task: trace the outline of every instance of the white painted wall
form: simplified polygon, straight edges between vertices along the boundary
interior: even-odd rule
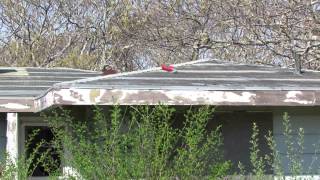
[[[297,140],[296,142],[298,136],[297,132],[299,128],[303,128],[305,133],[304,134],[304,149],[301,155],[303,162],[304,173],[309,174],[320,174],[320,109],[314,108],[304,109],[293,108],[286,110],[290,117],[290,121],[292,125],[293,132],[292,133],[295,145],[297,147]],[[282,160],[284,172],[289,174],[290,173],[288,164],[291,163],[286,156],[287,148],[285,144],[285,138],[283,134],[283,130],[282,119],[284,111],[276,110],[274,113],[273,125],[274,131],[273,131],[275,139],[277,143],[278,149],[282,156]]]

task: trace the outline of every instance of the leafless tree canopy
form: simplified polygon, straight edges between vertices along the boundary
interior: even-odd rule
[[[275,64],[280,66],[295,67],[299,73],[300,67],[312,69],[320,69],[320,0],[314,0],[174,0],[72,0],[68,1],[60,0],[0,0],[0,63],[4,66],[39,66],[43,67],[64,66],[88,69],[100,69],[106,64],[115,66],[121,71],[127,71],[144,68],[164,63],[175,63],[209,57],[232,61],[267,64]]]

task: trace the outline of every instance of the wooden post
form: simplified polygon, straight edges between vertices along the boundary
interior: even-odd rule
[[[6,135],[7,139],[6,150],[9,156],[10,160],[14,163],[16,163],[18,158],[18,113],[7,113],[7,128]]]

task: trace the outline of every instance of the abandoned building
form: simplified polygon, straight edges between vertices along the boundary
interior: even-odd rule
[[[54,69],[36,68],[9,68],[1,67],[0,72],[0,109],[1,113],[0,126],[0,151],[7,151],[12,159],[16,159],[23,151],[25,138],[33,127],[43,127],[43,138],[50,136],[50,132],[38,113],[52,106],[71,106],[75,109],[96,105],[107,106],[116,104],[125,105],[157,105],[161,103],[175,106],[208,105],[216,106],[217,112],[215,117],[222,125],[222,132],[224,137],[225,157],[235,162],[241,161],[245,163],[249,160],[249,143],[252,121],[257,121],[262,135],[266,134],[271,129],[278,145],[279,152],[283,157],[283,165],[287,172],[286,166],[288,159],[286,159],[282,124],[282,116],[284,112],[288,112],[291,118],[293,129],[304,128],[305,136],[305,146],[302,156],[307,169],[312,162],[318,168],[320,155],[314,152],[314,144],[319,143],[320,135],[320,72],[305,70],[301,75],[295,74],[293,70],[264,65],[237,64],[211,59],[205,59],[171,66],[175,69],[164,70],[160,68],[155,68],[132,72],[115,74],[104,76],[98,72],[61,68]],[[317,169],[313,169],[313,173],[317,173]],[[292,136],[297,136],[296,130]]]

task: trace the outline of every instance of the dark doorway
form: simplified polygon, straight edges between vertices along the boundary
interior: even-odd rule
[[[32,171],[32,175],[37,177],[42,176],[48,176],[50,172],[57,172],[60,170],[61,160],[57,152],[57,149],[53,146],[54,136],[52,132],[49,127],[45,126],[26,126],[25,129],[26,148],[25,146],[26,154],[27,159],[32,158],[32,164],[28,170]],[[41,159],[39,163],[38,159]]]

